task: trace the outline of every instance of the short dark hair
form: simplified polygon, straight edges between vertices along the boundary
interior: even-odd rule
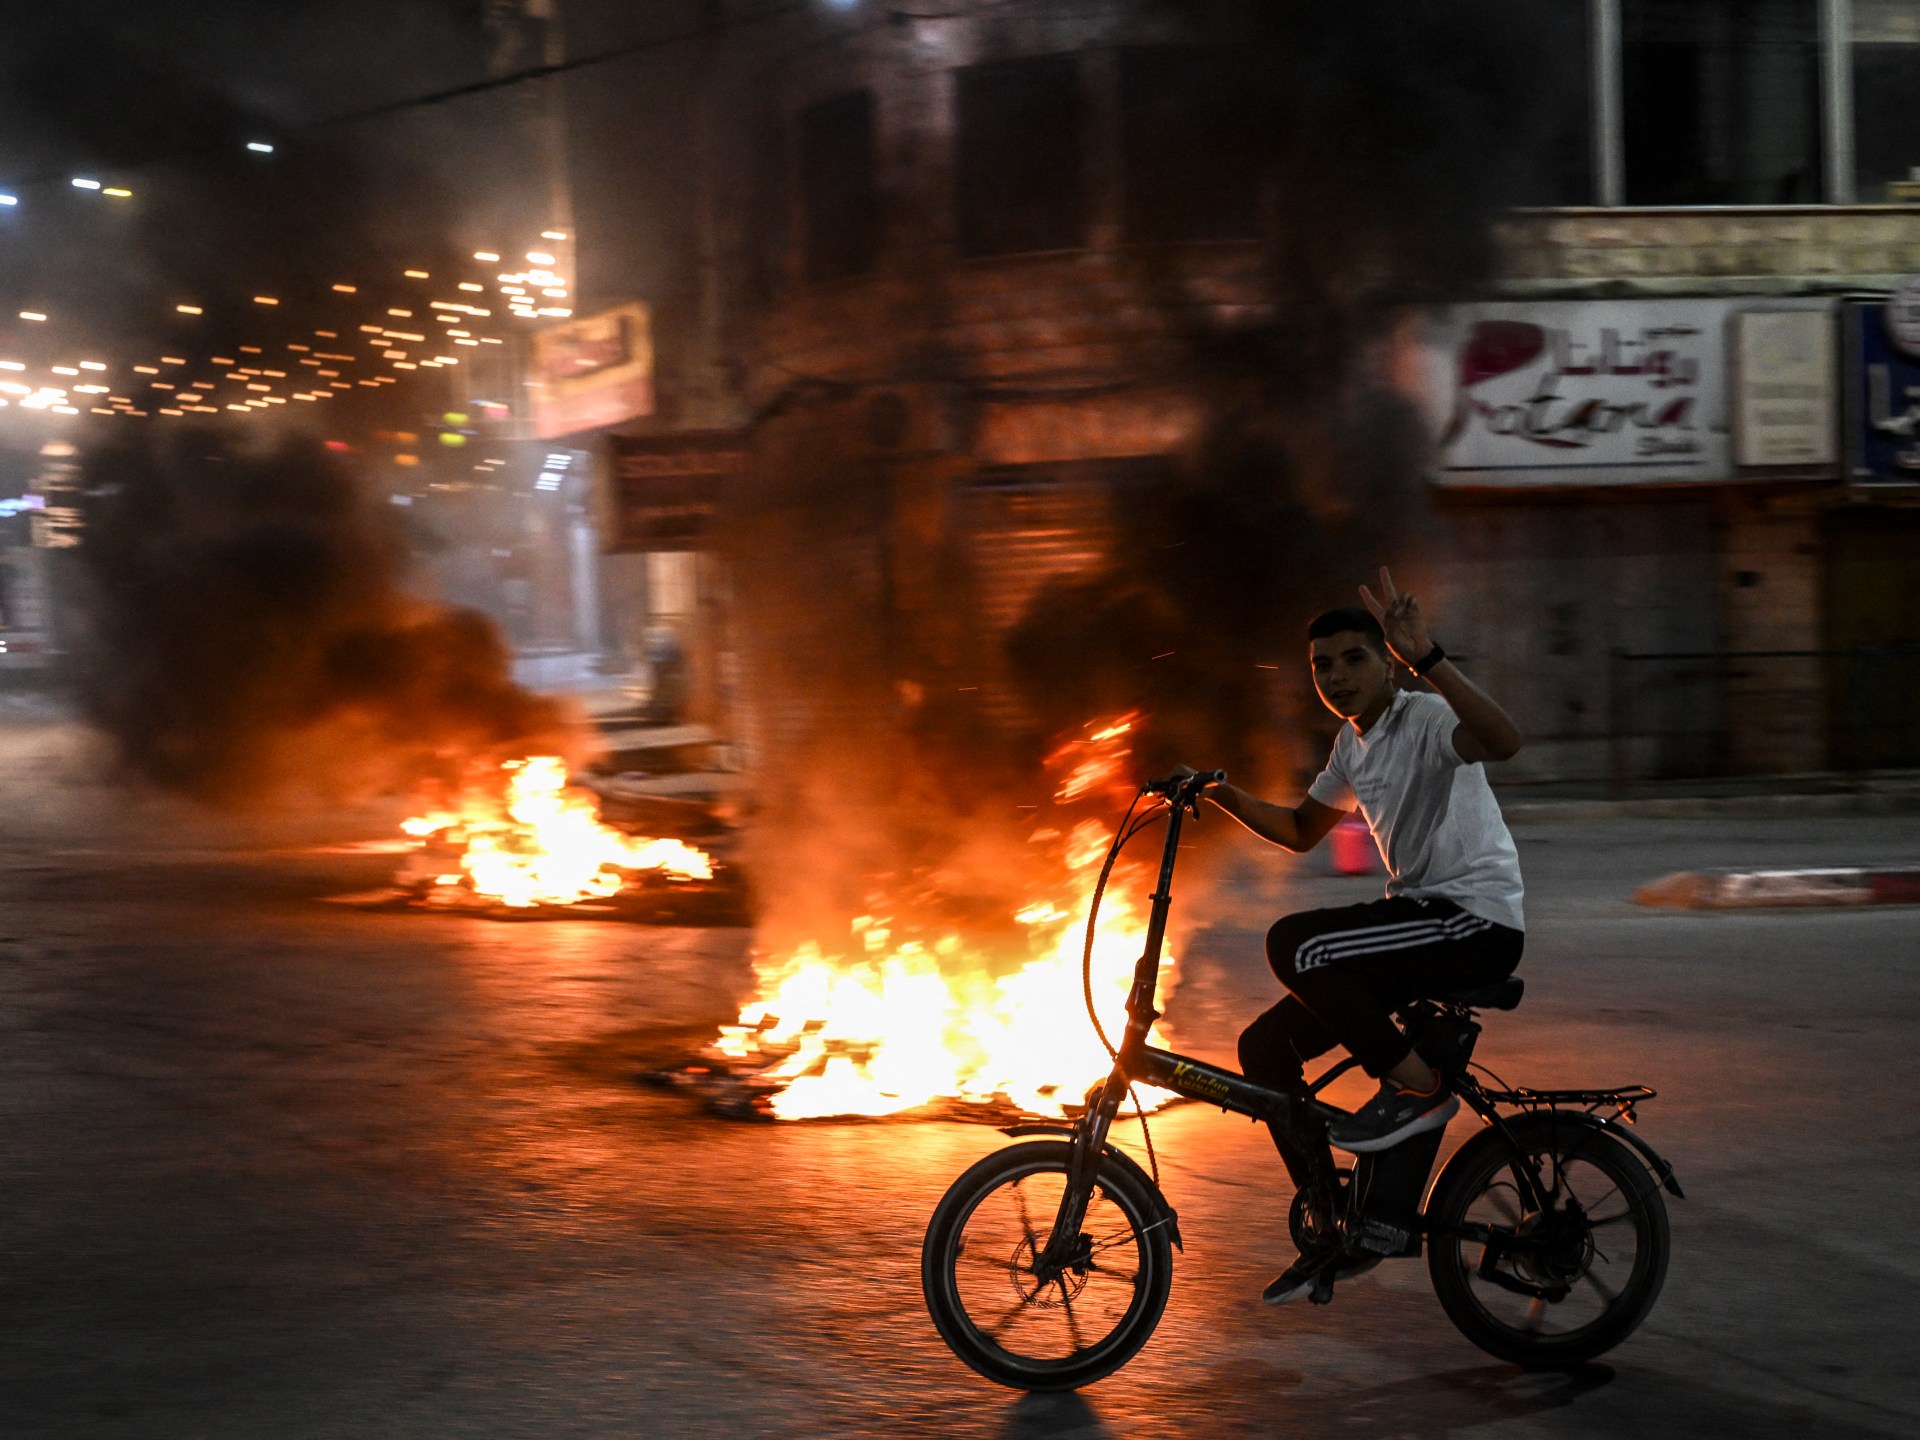
[[[1308,641],[1328,637],[1345,632],[1358,632],[1373,650],[1383,658],[1387,657],[1388,651],[1382,627],[1370,611],[1358,606],[1342,606],[1321,613],[1310,622],[1307,631]]]

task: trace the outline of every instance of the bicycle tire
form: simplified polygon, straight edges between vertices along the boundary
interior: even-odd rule
[[[1150,1338],[1164,1311],[1173,1278],[1170,1226],[1151,1188],[1108,1158],[1099,1165],[1084,1231],[1099,1242],[1098,1252],[1122,1257],[1028,1289],[1033,1272],[1020,1264],[1044,1247],[1066,1179],[1072,1145],[1065,1140],[1036,1140],[1007,1147],[975,1163],[950,1186],[930,1219],[922,1254],[922,1291],[935,1327],[955,1354],[978,1373],[1004,1386],[1029,1391],[1069,1390],[1091,1384],[1126,1364]],[[1025,1351],[1007,1343],[1007,1332],[1031,1320],[1044,1320],[1048,1311],[1064,1320],[1065,1342],[1049,1347],[1028,1339]],[[1093,1306],[1123,1307],[1097,1339],[1083,1335],[1075,1305],[1098,1278],[1099,1284],[1086,1308],[1090,1324],[1101,1325]],[[1029,1197],[1022,1187],[1031,1180],[1037,1193]],[[994,1227],[1000,1218],[1015,1220],[1014,1226]],[[1014,1202],[1014,1211],[1001,1216],[1006,1201]],[[977,1221],[977,1246],[968,1236]]]
[[[1437,1297],[1451,1321],[1474,1345],[1499,1358],[1529,1369],[1564,1368],[1588,1362],[1626,1340],[1649,1313],[1664,1283],[1671,1247],[1669,1220],[1658,1182],[1629,1147],[1589,1122],[1537,1112],[1508,1121],[1508,1129],[1549,1195],[1549,1213],[1527,1203],[1517,1177],[1515,1150],[1497,1129],[1487,1129],[1466,1144],[1438,1179],[1427,1209],[1429,1269]],[[1471,1220],[1541,1242],[1536,1250],[1517,1248],[1491,1266],[1501,1277],[1534,1293],[1521,1295],[1480,1274],[1486,1244],[1447,1231]],[[1629,1234],[1634,1247],[1630,1263],[1616,1258]],[[1590,1319],[1574,1319],[1591,1307],[1589,1292],[1600,1301]],[[1556,1310],[1579,1295],[1579,1311]],[[1603,1262],[1616,1289],[1595,1273]],[[1525,1312],[1518,1322],[1508,1318],[1524,1302]]]

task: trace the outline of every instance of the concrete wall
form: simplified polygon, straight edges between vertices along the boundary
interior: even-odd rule
[[[1733,207],[1709,210],[1639,209],[1576,209],[1516,213],[1502,229],[1510,264],[1503,291],[1514,298],[1545,294],[1562,297],[1636,295],[1800,294],[1888,288],[1899,276],[1920,272],[1920,206],[1808,207],[1772,209]]]

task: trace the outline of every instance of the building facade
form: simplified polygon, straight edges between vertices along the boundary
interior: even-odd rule
[[[681,323],[658,329],[662,405],[637,434],[734,432],[748,460],[719,519],[755,572],[725,576],[708,560],[695,609],[736,588],[752,600],[753,634],[713,621],[713,674],[741,662],[783,699],[735,716],[749,751],[880,706],[912,719],[936,690],[959,726],[1017,724],[1022,702],[1006,671],[1003,640],[1050,581],[1099,568],[1132,509],[1204,435],[1212,398],[1192,337],[1268,313],[1276,296],[1261,237],[1311,218],[1280,213],[1243,138],[1249,114],[1227,39],[1184,12],[1116,0],[1071,9],[1014,0],[917,16],[827,4],[795,16],[744,3],[713,59],[694,152],[703,159]],[[1920,763],[1911,560],[1920,525],[1905,474],[1851,461],[1906,402],[1867,395],[1887,294],[1920,268],[1920,131],[1905,97],[1920,90],[1920,6],[1870,0],[1546,0],[1560,94],[1538,123],[1544,163],[1500,229],[1502,276],[1418,333],[1400,333],[1380,366],[1417,389],[1444,441],[1432,463],[1420,544],[1393,553],[1434,600],[1450,649],[1471,657],[1536,738],[1513,778],[1591,783]],[[1525,406],[1574,375],[1593,393],[1552,392],[1580,446],[1631,442],[1625,458],[1573,464],[1526,437]]]

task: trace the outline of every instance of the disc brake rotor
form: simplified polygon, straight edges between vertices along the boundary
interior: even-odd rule
[[[1036,1252],[1034,1239],[1026,1238],[1017,1245],[1008,1265],[1009,1277],[1016,1293],[1027,1303],[1046,1308],[1056,1308],[1077,1298],[1088,1281],[1088,1269],[1085,1263],[1067,1266],[1051,1276],[1043,1277],[1035,1271]]]
[[[1516,1248],[1513,1258],[1515,1273],[1530,1283],[1544,1287],[1569,1285],[1586,1273],[1595,1257],[1592,1232],[1576,1210],[1552,1215],[1531,1214],[1515,1228],[1515,1238],[1531,1242],[1523,1248]]]

